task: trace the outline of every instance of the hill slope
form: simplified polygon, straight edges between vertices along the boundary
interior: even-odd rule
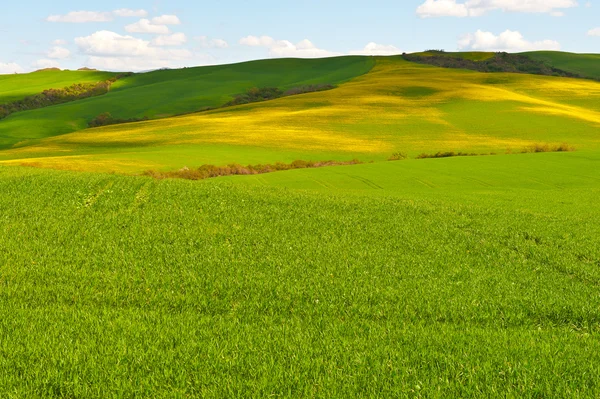
[[[115,73],[94,71],[54,71],[42,71],[25,74],[0,75],[0,104],[16,101],[28,96],[37,94],[48,89],[60,89],[78,83],[92,83],[106,80],[118,74]]]
[[[336,58],[309,60],[285,59],[257,61],[231,65],[165,70],[136,75],[120,80],[113,85],[109,94],[76,102],[12,115],[0,122],[0,149],[9,148],[20,142],[72,132],[86,128],[89,121],[102,113],[109,112],[113,117],[124,119],[146,117],[153,118],[197,111],[204,108],[220,106],[232,99],[236,95],[254,86],[272,86],[286,89],[309,84],[338,84],[370,71],[375,61],[368,57],[340,57]]]
[[[148,169],[176,169],[204,164],[260,163],[301,159],[339,159],[384,160],[398,150],[412,156],[422,152],[453,151],[504,153],[508,148],[516,152],[533,143],[568,143],[582,150],[600,148],[600,83],[586,80],[515,74],[490,74],[440,68],[406,62],[399,57],[378,57],[376,66],[368,73],[329,91],[282,98],[277,100],[146,122],[98,128],[46,139],[32,145],[1,152],[0,159],[59,168],[130,172],[138,172]]]
[[[600,54],[579,54],[563,52],[543,51],[539,51],[535,52],[527,52],[523,54],[540,61],[546,62],[555,67],[569,72],[576,73],[592,78],[600,79]]]

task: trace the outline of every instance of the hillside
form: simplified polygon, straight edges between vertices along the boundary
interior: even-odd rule
[[[145,122],[92,129],[21,144],[16,148],[0,152],[0,158],[14,164],[24,163],[55,168],[138,173],[147,169],[176,169],[204,164],[287,162],[297,159],[327,160],[386,160],[392,153],[400,151],[412,157],[422,152],[459,151],[482,153],[516,151],[535,143],[568,143],[583,151],[599,149],[598,126],[600,122],[600,83],[587,80],[505,73],[491,74],[434,67],[407,62],[400,57],[375,57],[376,66],[370,71],[332,90],[283,98],[276,100]],[[120,95],[116,90],[103,98],[83,101],[79,104],[22,114],[0,123],[0,131],[10,132],[14,143],[20,138],[18,126],[29,129],[34,120],[48,120],[39,114],[69,110],[75,112],[90,104],[102,103]],[[121,93],[124,97],[129,92],[124,87]],[[172,101],[169,106],[174,107],[180,102]],[[140,90],[152,88],[140,84]]]
[[[600,81],[509,73],[486,73],[411,63],[399,57],[349,57],[320,60],[272,60],[234,65],[151,72],[118,80],[108,94],[33,111],[16,112],[0,122],[0,398],[236,398],[240,397],[323,398],[600,398],[600,118]],[[355,157],[365,163],[241,176],[228,176],[197,181],[161,178],[168,173],[143,175],[144,170],[177,171],[186,166],[290,162],[296,159],[349,161]],[[333,89],[171,117],[175,113],[221,105],[253,86],[287,88],[319,83],[336,85]],[[104,111],[120,118],[151,116],[154,120],[86,129],[89,119]],[[525,146],[566,143],[576,151],[523,154]],[[481,156],[417,158],[441,151],[477,153]]]
[[[0,75],[0,104],[6,103],[22,99],[27,96],[34,95],[48,89],[60,89],[78,83],[92,83],[106,80],[116,75],[116,73],[93,71],[42,71],[24,74]]]
[[[595,79],[600,79],[600,54],[579,54],[563,52],[541,51],[533,52],[522,53],[534,59],[548,63],[555,67],[574,73],[577,73]]]
[[[285,59],[258,61],[231,65],[155,71],[123,79],[114,84],[109,94],[63,105],[15,114],[0,123],[0,149],[9,148],[20,142],[68,133],[86,128],[89,121],[103,113],[108,112],[114,117],[123,119],[147,117],[154,118],[197,111],[209,107],[218,107],[229,101],[236,95],[254,86],[272,86],[287,89],[308,84],[338,84],[369,71],[375,62],[369,57],[341,57],[328,59],[308,60]]]

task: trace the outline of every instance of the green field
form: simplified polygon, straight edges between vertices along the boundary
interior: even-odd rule
[[[308,84],[337,84],[367,72],[373,67],[374,61],[369,57],[341,57],[332,59],[310,60],[296,60],[292,59],[270,60],[214,67],[188,68],[176,70],[162,70],[139,75],[120,80],[113,85],[110,92],[106,95],[46,108],[13,114],[0,124],[0,149],[16,146],[22,146],[40,139],[72,132],[86,128],[89,121],[102,113],[109,112],[113,117],[126,119],[143,117],[156,118],[197,111],[207,107],[220,106],[232,99],[235,95],[255,86],[273,86],[287,89]],[[52,79],[57,72],[40,72]],[[53,87],[50,80],[45,84]]]
[[[0,75],[0,104],[14,101],[22,99],[27,96],[35,95],[47,89],[53,88],[58,89],[70,86],[76,83],[89,83],[107,80],[116,75],[115,73],[95,71],[40,71],[26,74]]]
[[[546,62],[557,68],[567,71],[580,74],[587,77],[598,79],[600,79],[600,54],[578,54],[562,52],[544,51],[539,51],[535,52],[522,53],[534,59]]]
[[[0,159],[0,397],[84,398],[291,397],[347,398],[358,397],[453,398],[596,398],[600,396],[600,104],[600,83],[586,80],[515,74],[486,74],[413,64],[396,57],[353,57],[311,61],[282,60],[295,74],[264,70],[261,63],[159,72],[119,80],[108,95],[14,115],[0,122],[4,144]],[[307,83],[337,83],[337,89],[165,119],[70,132],[58,129],[66,123],[139,93],[155,116],[184,109],[193,95],[176,76],[187,76],[206,88],[206,104],[219,104],[252,85],[290,87]],[[191,181],[138,176],[145,169],[170,170],[209,164],[288,162],[295,159],[348,160],[356,157],[365,164]],[[520,153],[523,147],[536,143],[564,143],[575,146],[577,151],[560,153]],[[417,154],[439,151],[494,152],[498,155],[414,160]],[[156,76],[171,76],[183,102]],[[397,151],[407,152],[408,160],[387,161]],[[243,83],[231,80],[253,65]],[[121,115],[137,116],[134,104]]]
[[[133,173],[139,173],[148,169],[171,170],[208,164],[286,162],[299,158],[316,160],[357,158],[363,161],[382,161],[398,150],[414,157],[422,152],[461,151],[482,153],[516,151],[535,143],[568,143],[582,149],[599,149],[598,126],[600,122],[600,83],[587,80],[503,73],[491,74],[438,68],[406,62],[399,57],[334,59],[362,66],[368,61],[377,63],[370,71],[332,90],[282,98],[276,100],[145,122],[91,129],[58,135],[52,130],[51,114],[68,108],[75,112],[86,104],[111,101],[117,90],[108,95],[66,105],[12,115],[0,124],[0,132],[9,131],[3,136],[19,144],[0,152],[0,160],[13,164],[28,164],[63,169]],[[41,140],[22,140],[24,135],[17,124],[27,131],[26,136],[51,135]],[[38,129],[37,124],[48,126],[50,130]],[[298,67],[306,76],[310,72]]]

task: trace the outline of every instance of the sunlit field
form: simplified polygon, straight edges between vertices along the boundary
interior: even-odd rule
[[[169,170],[208,164],[286,162],[296,159],[316,160],[357,158],[363,161],[382,161],[398,150],[412,157],[423,152],[447,151],[489,153],[517,152],[534,143],[567,143],[581,149],[595,150],[599,147],[600,105],[600,83],[586,80],[515,74],[486,74],[418,65],[393,58],[379,58],[371,71],[329,91],[299,95],[265,102],[225,108],[173,118],[98,128],[47,138],[36,143],[0,152],[0,158],[11,164],[28,164],[63,169],[134,173],[149,169]]]
[[[10,115],[0,125],[0,398],[79,398],[304,397],[329,398],[379,397],[424,398],[600,398],[600,292],[600,83],[591,80],[445,69],[409,63],[398,57],[347,57],[324,60],[278,60],[228,66],[154,72],[118,80],[107,95]],[[344,162],[359,158],[362,164],[291,170],[246,176],[228,176],[196,181],[166,178],[168,172],[208,165],[256,165],[303,160]],[[291,88],[305,84],[334,84],[335,89],[177,116],[172,115],[224,104],[251,86]],[[107,111],[125,119],[151,113],[149,121],[85,129],[89,119]],[[447,151],[479,155],[424,159],[418,156]],[[464,53],[455,55],[483,61],[490,53]],[[531,152],[532,148],[567,148],[564,152]],[[294,72],[281,77],[281,65]]]

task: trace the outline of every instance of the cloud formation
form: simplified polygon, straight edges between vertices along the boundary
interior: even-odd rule
[[[312,42],[307,39],[305,39],[295,44],[286,40],[276,40],[268,36],[255,37],[257,36],[248,36],[240,39],[239,43],[242,45],[254,47],[264,47],[268,48],[270,57],[277,58],[313,58],[328,57],[342,55],[341,53],[333,52],[316,47]]]
[[[478,30],[477,32],[465,35],[459,40],[458,47],[461,50],[488,51],[496,51],[515,52],[524,51],[547,50],[560,50],[560,45],[557,41],[551,40],[536,41],[532,42],[526,40],[520,32],[516,31],[507,30],[498,35],[488,32]]]
[[[44,59],[39,59],[32,64],[32,67],[35,69],[59,68],[60,68],[60,64],[56,60]]]
[[[579,6],[577,0],[468,0],[460,3],[455,0],[427,0],[417,8],[416,12],[421,18],[442,17],[446,16],[455,17],[475,17],[483,15],[491,11],[500,10],[507,12],[540,13],[546,13],[556,16],[563,16],[562,10]]]
[[[382,56],[397,55],[402,53],[402,51],[396,47],[392,45],[388,45],[378,44],[374,42],[370,42],[361,50],[354,50],[349,53],[352,55],[375,55]]]
[[[142,17],[147,16],[147,11],[143,10],[120,9],[109,12],[85,11],[73,11],[63,15],[51,15],[46,18],[46,21],[50,22],[73,23],[105,22],[113,21],[115,17]]]
[[[230,47],[229,46],[229,45],[225,40],[221,39],[210,39],[206,36],[200,36],[195,38],[198,42],[200,47],[203,48],[218,48],[222,49]]]
[[[0,62],[0,74],[6,74],[23,73],[24,69],[19,65],[15,63],[4,63]]]
[[[595,28],[588,31],[588,36],[600,36],[600,27],[596,28]]]
[[[162,34],[169,34],[170,32],[169,28],[166,25],[156,24],[147,19],[142,19],[137,22],[126,26],[125,29],[127,32],[134,33],[139,33]]]
[[[101,69],[116,70],[131,70],[136,71],[167,67],[173,68],[183,66],[195,56],[192,52],[184,48],[166,48],[154,46],[152,42],[134,37],[109,31],[99,31],[89,36],[76,38],[75,42],[81,53],[88,56],[87,65]]]
[[[152,23],[156,25],[178,25],[182,23],[176,15],[161,15],[163,16],[155,17],[152,19]]]
[[[68,58],[71,54],[70,50],[67,49],[62,47],[56,46],[50,49],[46,54],[48,58],[55,59],[63,59]]]
[[[155,46],[179,46],[187,42],[187,36],[183,33],[175,33],[171,35],[162,35],[157,37],[152,40],[151,44]]]

